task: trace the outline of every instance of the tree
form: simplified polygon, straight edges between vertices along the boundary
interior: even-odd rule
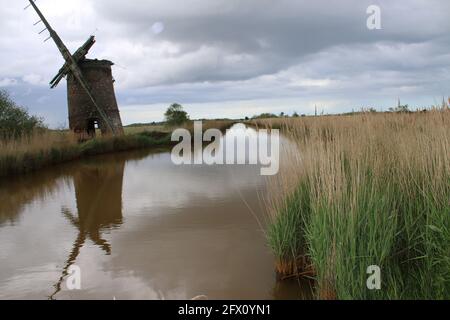
[[[167,124],[172,125],[179,125],[183,124],[188,121],[189,121],[189,117],[187,113],[183,109],[183,108],[180,104],[176,103],[173,103],[167,110],[165,114],[165,116]]]
[[[410,112],[409,107],[406,103],[406,105],[400,105],[400,104],[395,108],[390,107],[389,110],[390,112],[405,113],[410,113],[411,111]]]
[[[293,117],[295,118],[299,117],[299,114],[295,111],[292,116]]]
[[[32,134],[36,129],[44,129],[45,127],[42,119],[38,117],[30,115],[26,109],[17,105],[10,97],[7,91],[0,90],[0,139],[4,140],[8,140]]]
[[[405,113],[409,113],[410,112],[408,104],[404,105],[402,105],[398,107],[398,111],[397,112]]]
[[[272,113],[263,113],[259,115],[253,117],[253,119],[263,119],[274,118],[278,118],[278,116]]]

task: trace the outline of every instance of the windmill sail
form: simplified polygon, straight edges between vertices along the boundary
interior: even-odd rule
[[[64,66],[60,72],[65,75],[70,71],[72,75],[76,78],[79,83],[89,97],[96,110],[113,135],[115,135],[116,131],[114,127],[109,120],[103,109],[99,105],[96,100],[88,83],[85,79],[82,72],[77,63],[76,57],[72,56],[72,55],[59,36],[53,29],[49,23],[36,5],[33,0],[29,0],[30,4],[34,9],[50,34],[50,36],[55,43],[66,62]],[[59,72],[58,75],[51,81],[52,87],[55,87],[63,77]],[[86,50],[90,46],[91,48],[94,42],[88,40],[87,44],[85,48],[79,48],[80,52],[77,51],[79,55]]]

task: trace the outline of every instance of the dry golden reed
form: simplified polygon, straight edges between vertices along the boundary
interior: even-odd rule
[[[422,113],[393,113],[375,114],[371,113],[348,116],[334,116],[262,120],[256,124],[281,129],[287,139],[281,155],[280,174],[269,181],[269,242],[277,258],[277,270],[283,273],[294,273],[309,269],[315,271],[319,298],[370,298],[449,297],[450,279],[450,259],[448,244],[450,240],[450,133],[450,112],[446,110],[435,110]],[[390,289],[379,293],[369,292],[365,286],[366,268],[372,264],[383,266],[389,273]],[[408,275],[413,273],[422,281],[420,291]]]

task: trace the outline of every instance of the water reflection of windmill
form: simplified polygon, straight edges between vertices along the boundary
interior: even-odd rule
[[[95,42],[94,36],[91,36],[82,47],[81,47],[72,55],[59,36],[52,28],[49,23],[34,2],[36,0],[29,0],[30,5],[26,7],[32,6],[37,13],[40,19],[35,25],[42,23],[46,26],[40,33],[48,30],[51,36],[47,39],[53,39],[64,59],[65,63],[50,83],[52,89],[56,87],[61,80],[67,76],[69,119],[69,123],[70,129],[82,137],[95,135],[96,125],[101,130],[102,134],[109,133],[114,135],[123,134],[123,129],[119,111],[115,95],[111,68],[113,62],[105,60],[94,60],[86,59],[86,55]]]
[[[68,208],[62,208],[62,213],[67,220],[78,230],[78,234],[75,240],[68,258],[65,263],[61,276],[55,286],[55,291],[50,297],[52,300],[56,294],[61,291],[61,286],[64,279],[68,274],[69,267],[74,264],[80,252],[86,241],[90,241],[100,248],[107,255],[111,255],[111,245],[102,237],[102,232],[119,227],[122,223],[122,190],[125,161],[118,157],[111,161],[100,163],[96,162],[91,164],[87,163],[74,175],[74,184],[78,214],[74,215]]]

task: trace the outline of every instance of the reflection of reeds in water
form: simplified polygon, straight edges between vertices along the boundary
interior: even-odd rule
[[[282,128],[287,136],[295,142],[299,151],[285,150],[282,156],[280,174],[270,181],[270,223],[268,235],[269,242],[278,260],[276,269],[284,275],[301,274],[314,274],[317,281],[319,298],[450,298],[450,292],[450,167],[450,113],[435,111],[424,114],[408,114],[362,115],[350,117],[328,117],[281,120],[274,120],[271,124]],[[372,292],[366,288],[367,268],[371,265],[379,265],[382,271],[382,290]]]
[[[71,184],[71,178],[59,170],[52,170],[54,171],[38,175],[25,177],[21,177],[2,182],[0,185],[0,225],[9,222],[14,223],[22,212],[24,207],[28,204],[39,199],[41,200],[51,196],[60,189],[62,183],[69,185]]]

